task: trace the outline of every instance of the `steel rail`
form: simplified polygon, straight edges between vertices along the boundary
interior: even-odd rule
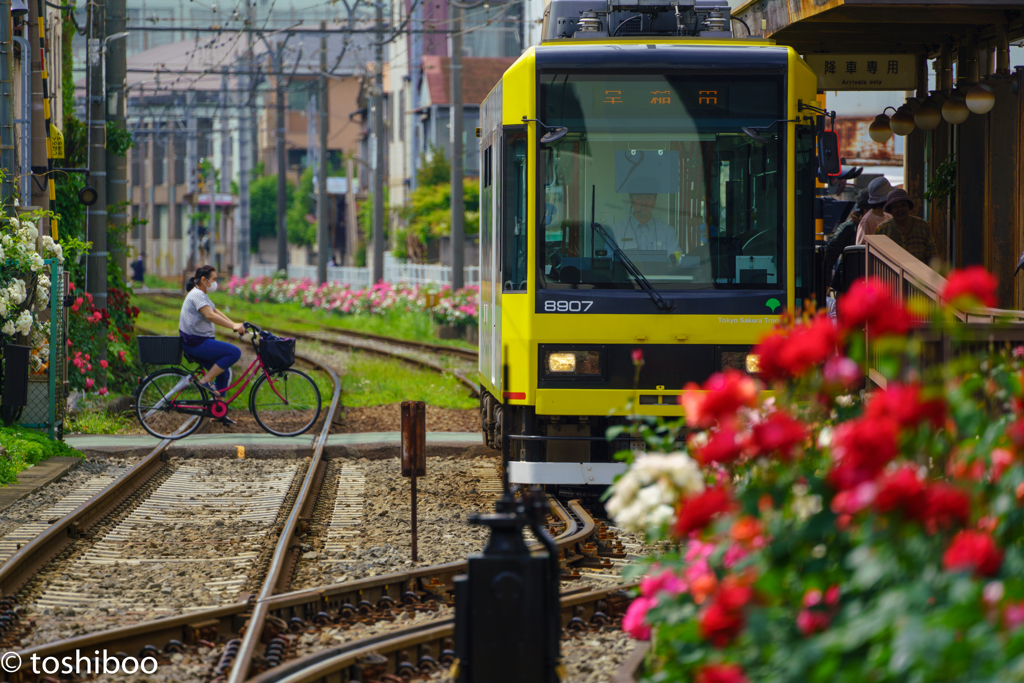
[[[277,594],[255,605],[249,600],[186,614],[74,637],[25,649],[19,653],[23,661],[29,661],[33,655],[42,658],[72,656],[76,650],[90,652],[96,649],[106,649],[111,652],[140,653],[144,647],[151,646],[167,651],[166,645],[174,641],[192,645],[201,640],[216,642],[219,636],[232,637],[244,630],[258,636],[263,628],[255,629],[256,611],[263,605],[263,622],[269,614],[290,623],[295,617],[311,623],[322,611],[338,612],[346,603],[355,606],[368,602],[377,606],[385,596],[396,602],[401,601],[411,593],[432,595],[439,598],[452,590],[454,578],[468,570],[468,562],[462,561],[420,568],[352,581]],[[586,539],[595,529],[592,518],[584,511],[577,513],[584,522],[582,528],[577,524],[570,525],[554,539],[560,549],[567,548]],[[24,669],[10,679],[15,683],[25,680]],[[563,600],[585,594],[573,589]],[[559,506],[552,506],[560,519],[566,513],[558,514]],[[569,506],[576,510],[578,502],[573,500]]]
[[[414,648],[422,648],[441,654],[444,640],[454,638],[454,618],[448,618],[357,641],[291,661],[269,670],[250,680],[250,683],[311,683],[359,680],[347,676],[346,670],[359,665],[361,661],[373,654],[388,657],[388,673],[398,673],[398,656],[405,651],[406,655]],[[560,599],[561,620],[563,629],[570,627],[578,620],[586,626],[585,616],[593,619],[598,613],[597,605],[616,602],[615,608],[602,613],[604,617],[619,616],[630,600],[622,591],[632,586],[628,584],[570,595],[563,595]],[[442,657],[431,657],[437,663]]]
[[[315,443],[313,457],[295,502],[282,530],[266,576],[249,621],[236,659],[230,673],[229,681],[240,683],[246,679],[252,660],[261,637],[269,606],[267,602],[282,586],[287,587],[297,558],[298,549],[295,537],[295,533],[300,517],[308,514],[315,504],[326,465],[323,452],[340,399],[341,383],[335,371],[327,366],[321,366],[327,369],[335,386],[330,406],[325,417],[321,432]]]
[[[164,451],[176,440],[168,438],[160,441],[154,449],[122,476],[68,514],[50,526],[41,534],[29,542],[0,566],[0,596],[11,595],[20,590],[38,571],[55,557],[75,539],[80,537],[137,491],[165,467],[168,460]],[[178,431],[188,428],[196,418],[192,416]]]
[[[413,349],[421,350],[441,354],[455,355],[474,362],[478,360],[478,351],[440,344],[401,339],[367,332],[348,329],[328,328],[330,332],[358,337]],[[147,298],[156,299],[169,299],[176,304],[181,300],[171,298],[166,292],[160,291],[150,293]],[[310,321],[293,318],[286,318],[287,322],[304,325],[311,325]]]

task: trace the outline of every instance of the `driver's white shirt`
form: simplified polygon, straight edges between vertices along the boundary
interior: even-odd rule
[[[678,236],[674,227],[658,220],[653,216],[645,223],[641,223],[631,212],[628,218],[613,225],[613,234],[620,248],[624,251],[651,250],[663,250],[669,255],[679,250]]]

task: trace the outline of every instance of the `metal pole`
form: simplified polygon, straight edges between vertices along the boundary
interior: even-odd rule
[[[373,194],[372,269],[372,284],[376,283],[383,279],[384,261],[384,170],[385,166],[384,153],[384,107],[383,84],[384,40],[384,0],[379,0],[375,3],[376,13],[376,41],[375,58],[374,115],[373,128],[375,147],[373,170],[374,174]]]
[[[240,86],[237,90],[240,94],[239,139],[239,211],[237,227],[238,245],[237,243],[239,276],[247,277],[249,273],[250,233],[250,188],[252,139],[249,131],[250,115],[249,99],[253,85],[251,73],[252,61],[252,32],[247,32],[247,50],[245,60],[245,75],[240,78]],[[246,0],[246,26],[252,26],[252,1]]]
[[[199,263],[200,252],[199,245],[200,240],[197,217],[198,185],[199,170],[198,139],[197,130],[198,120],[195,116],[195,92],[190,90],[187,94],[186,135],[186,165],[188,176],[188,191],[191,197],[190,208],[189,233],[190,237],[190,263],[189,270],[193,272],[203,264]],[[173,136],[168,141],[168,146],[173,150]],[[176,187],[172,182],[168,188]],[[164,154],[167,159],[171,154]]]
[[[355,163],[350,155],[346,160],[346,197],[345,201],[346,229],[346,239],[344,263],[348,266],[355,266],[355,255],[358,247],[359,235],[355,194]]]
[[[106,155],[107,179],[106,188],[108,202],[112,209],[109,219],[112,248],[122,273],[127,269],[127,233],[129,205],[128,200],[127,153],[119,154],[108,149]],[[126,73],[126,39],[122,38],[109,43],[106,55],[106,81],[107,115],[118,129],[126,129],[126,108],[125,97]],[[126,31],[126,0],[107,0],[106,35],[112,36]]]
[[[287,199],[286,190],[286,178],[287,168],[285,146],[285,97],[283,69],[283,45],[279,40],[276,44],[276,98],[277,119],[276,142],[277,164],[277,214],[276,218],[278,258],[277,269],[287,271],[288,263],[288,246],[286,228]]]
[[[462,10],[458,5],[450,5],[453,17],[451,40],[451,103],[450,122],[452,158],[450,167],[451,171],[451,212],[452,288],[453,292],[464,287],[464,207],[463,184],[463,107],[462,84]]]
[[[31,143],[30,167],[34,177],[27,179],[31,194],[31,198],[28,204],[36,207],[47,208],[49,204],[47,188],[47,175],[43,175],[48,165],[46,119],[44,110],[48,110],[48,105],[45,100],[43,81],[46,76],[43,66],[43,37],[41,33],[43,25],[42,13],[45,11],[41,2],[28,2],[30,13],[29,18],[28,37],[31,47],[29,54],[22,57],[31,62],[31,113],[30,117]],[[43,229],[44,219],[39,226],[41,234],[45,234]],[[86,106],[88,111],[91,104],[87,101]],[[91,55],[91,43],[89,49]]]
[[[327,273],[328,255],[331,249],[329,228],[327,184],[328,162],[327,136],[329,123],[328,112],[327,48],[326,22],[322,21],[320,25],[321,29],[321,53],[320,57],[318,134],[319,164],[317,179],[318,260],[318,282],[322,284],[327,281]]]
[[[88,63],[88,75],[91,85],[91,97],[87,105],[91,113],[88,134],[90,153],[89,179],[95,187],[97,198],[94,204],[86,208],[87,218],[87,239],[92,242],[92,247],[87,256],[86,291],[92,295],[95,308],[99,310],[107,309],[107,190],[105,145],[106,141],[106,105],[102,47],[104,43],[105,27],[105,0],[95,0],[91,5],[90,20],[94,38],[91,46]],[[96,365],[106,357],[106,347],[101,343],[96,349]],[[106,387],[106,373],[99,373],[99,387]]]
[[[20,37],[15,36],[14,40],[22,47],[22,79],[21,118],[16,121],[20,127],[21,157],[21,166],[19,180],[21,204],[27,206],[31,205],[32,188],[31,167],[32,150],[31,137],[31,116],[32,98],[28,95],[32,92],[31,55],[31,48],[29,42],[29,29],[27,24],[23,28],[24,36]]]

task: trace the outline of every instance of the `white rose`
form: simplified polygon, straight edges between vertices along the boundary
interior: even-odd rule
[[[5,335],[12,336],[14,335],[16,328],[13,320],[8,320],[0,329]]]
[[[16,217],[10,217],[8,220],[11,226],[16,230],[21,229],[21,224],[20,220]]]
[[[9,234],[5,234],[0,237],[0,242],[3,246],[8,247],[11,245],[11,238]]]
[[[675,518],[675,512],[673,507],[666,504],[661,504],[648,514],[648,524],[652,526],[660,526],[664,524],[674,522]]]
[[[49,302],[49,289],[39,284],[36,290],[36,299],[35,304],[37,308],[41,310],[46,308]]]
[[[32,314],[28,311],[22,311],[22,312],[18,319],[16,324],[18,332],[23,335],[28,335],[31,331],[33,320]]]
[[[615,521],[620,527],[629,531],[639,531],[643,530],[644,511],[639,501],[635,501],[632,505],[628,506],[613,517]]]
[[[19,279],[15,279],[8,289],[10,299],[15,305],[19,305],[26,299],[27,294],[24,280]]]
[[[36,354],[32,354],[30,357],[30,367],[32,372],[39,372],[42,368],[43,362],[41,358]]]
[[[33,272],[37,272],[44,268],[45,264],[43,258],[37,253],[33,253],[30,258],[31,262],[30,268]]]
[[[673,483],[683,494],[689,495],[698,494],[704,491],[704,480],[697,462],[685,453],[677,452],[665,456],[667,468]]]
[[[8,313],[8,300],[7,296],[3,292],[5,291],[0,289],[0,318],[6,317]]]
[[[0,246],[0,262],[4,261],[5,257],[5,253],[3,248],[4,247]]]

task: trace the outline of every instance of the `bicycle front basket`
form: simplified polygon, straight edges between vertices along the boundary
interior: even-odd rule
[[[267,334],[260,339],[260,354],[268,371],[277,371],[289,368],[295,363],[295,338],[282,338]]]

